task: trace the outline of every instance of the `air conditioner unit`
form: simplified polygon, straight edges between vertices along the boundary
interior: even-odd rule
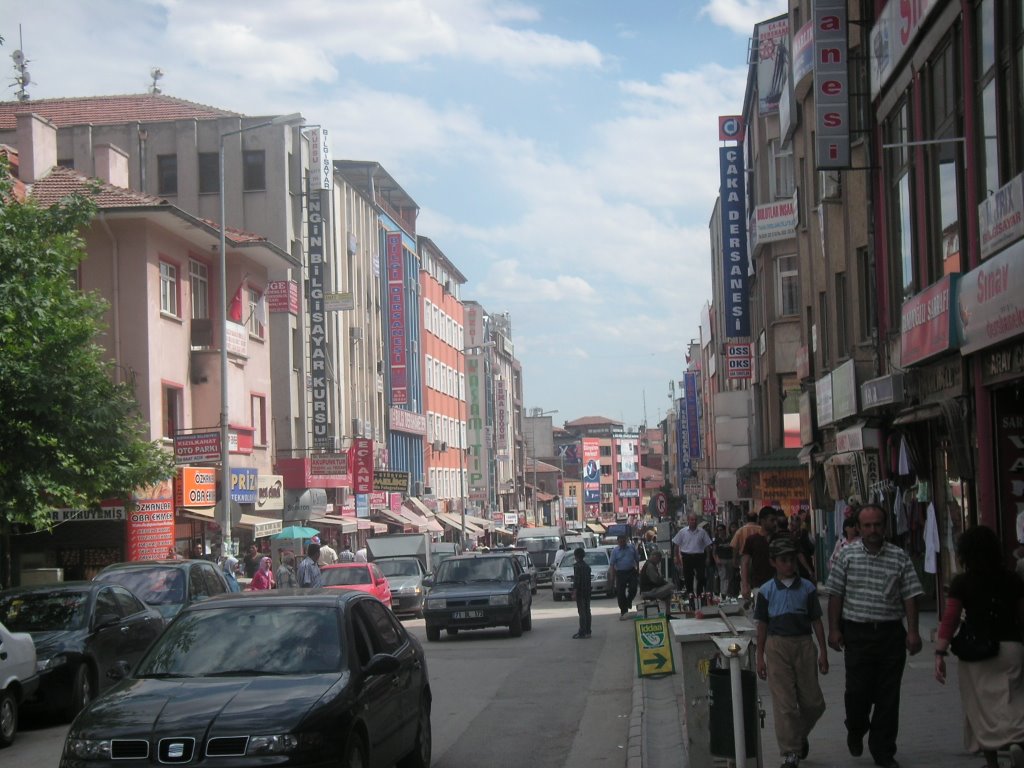
[[[441,452],[445,444],[438,440],[434,440],[431,445],[433,452]]]
[[[361,341],[363,338],[363,327],[351,327],[350,330],[350,337],[352,341]]]
[[[340,452],[343,448],[343,438],[339,436],[331,436],[329,439],[330,445],[330,449],[334,452]]]

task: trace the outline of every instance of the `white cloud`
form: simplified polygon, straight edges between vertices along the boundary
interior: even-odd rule
[[[749,36],[753,33],[754,25],[764,20],[778,16],[786,12],[788,4],[783,0],[710,0],[701,8],[701,15],[705,15],[715,23],[730,29],[738,34]]]

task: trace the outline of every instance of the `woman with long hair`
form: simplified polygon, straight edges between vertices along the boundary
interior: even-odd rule
[[[1013,768],[1024,768],[1024,644],[1021,633],[1024,626],[1024,582],[1005,567],[999,540],[994,531],[984,526],[976,526],[965,531],[959,538],[956,548],[957,559],[964,571],[951,581],[944,614],[935,645],[935,678],[944,685],[946,678],[946,659],[951,642],[960,623],[962,613],[967,624],[990,639],[998,641],[998,653],[990,658],[978,661],[959,661],[958,678],[964,717],[964,747],[971,752],[981,751],[986,761],[986,768],[998,768],[997,751],[1008,747]]]

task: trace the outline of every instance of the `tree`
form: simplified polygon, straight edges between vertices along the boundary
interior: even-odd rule
[[[104,497],[128,498],[134,490],[172,477],[173,457],[156,443],[148,442],[132,386],[114,381],[113,368],[97,341],[105,330],[102,319],[107,303],[97,295],[81,293],[75,285],[75,271],[86,254],[79,233],[95,215],[95,203],[84,197],[71,197],[45,210],[31,201],[16,201],[8,167],[0,157],[0,532],[14,522],[49,528],[49,510],[62,507],[83,508],[96,505]]]

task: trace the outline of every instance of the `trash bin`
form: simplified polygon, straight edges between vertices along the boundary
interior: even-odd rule
[[[709,713],[710,751],[712,755],[719,757],[734,758],[735,756],[730,670],[726,669],[713,669],[709,671]],[[745,750],[749,758],[757,752],[757,730],[758,726],[755,673],[750,670],[740,670],[743,705],[744,732],[746,745]]]

